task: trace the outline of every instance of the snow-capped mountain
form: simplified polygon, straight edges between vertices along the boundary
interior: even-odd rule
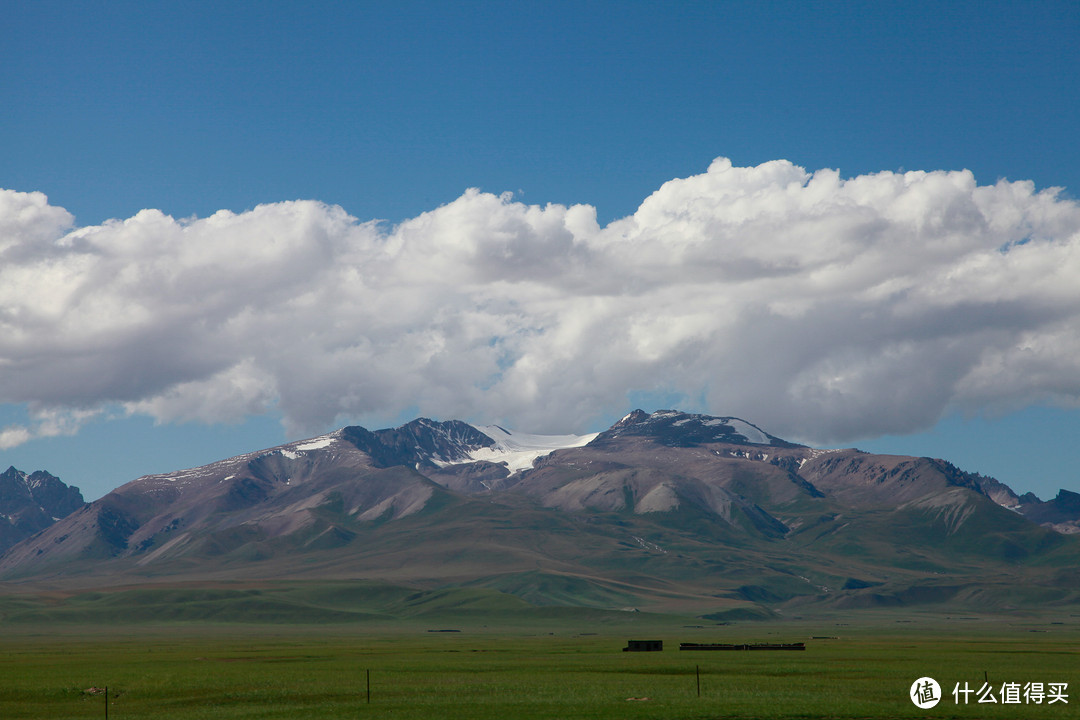
[[[558,449],[581,446],[591,441],[598,434],[582,435],[541,435],[515,432],[496,425],[477,426],[458,421],[437,422],[423,417],[396,428],[371,432],[362,428],[350,427],[342,431],[350,440],[370,454],[380,463],[386,465],[406,464],[441,467],[482,461],[506,466],[511,473],[528,469],[534,460]]]
[[[524,433],[508,430],[497,425],[473,426],[480,432],[493,440],[493,444],[471,451],[468,456],[468,461],[473,462],[481,461],[505,465],[511,474],[532,468],[536,460],[560,449],[575,448],[586,445],[596,438],[600,433],[580,435],[544,435]]]
[[[749,422],[733,417],[718,417],[685,413],[674,410],[660,410],[650,414],[636,409],[599,436],[606,440],[622,436],[638,435],[654,438],[663,443],[678,446],[698,445],[704,443],[721,443],[783,447],[796,447],[796,445],[769,434]]]
[[[1024,502],[999,482],[963,471],[942,460],[869,454],[852,449],[820,450],[788,442],[745,420],[668,411],[630,413],[604,432],[587,435],[534,435],[491,425],[419,419],[390,430],[353,427],[194,468],[138,478],[22,541],[0,556],[0,579],[43,575],[91,584],[187,579],[378,578],[433,587],[461,583],[488,585],[527,595],[566,599],[562,591],[536,589],[589,586],[589,597],[650,597],[656,602],[697,605],[751,603],[757,608],[793,601],[852,606],[910,602],[910,598],[1005,598],[1017,585],[1038,586],[1059,602],[1074,602],[1079,594],[1057,576],[1080,559],[1080,538],[1042,527],[1021,515]],[[1048,522],[1066,531],[1071,494],[1045,511]]]

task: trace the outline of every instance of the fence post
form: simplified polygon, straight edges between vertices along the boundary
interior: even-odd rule
[[[366,669],[366,674],[367,699],[367,704],[370,704],[371,700],[371,694],[370,673],[370,669]]]

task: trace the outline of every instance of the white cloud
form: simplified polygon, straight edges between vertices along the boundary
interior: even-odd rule
[[[48,250],[55,239],[70,228],[74,219],[66,210],[48,205],[47,196],[39,192],[26,193],[0,189],[0,259],[6,263],[24,260],[25,254]]]
[[[84,424],[102,414],[102,410],[79,410],[30,407],[29,412],[31,425],[12,424],[0,429],[0,450],[8,449],[35,439],[76,434]]]
[[[949,409],[976,411],[1042,402],[1077,404],[1080,385],[1080,206],[1027,181],[978,186],[969,172],[886,172],[845,179],[832,169],[809,173],[783,160],[740,169],[721,157],[702,175],[667,182],[632,215],[600,228],[591,206],[533,206],[475,190],[391,229],[359,222],[340,208],[313,202],[281,203],[181,222],[152,209],[125,220],[71,230],[72,218],[38,193],[0,192],[0,401],[87,412],[114,403],[163,421],[230,421],[275,407],[295,434],[347,418],[394,415],[407,407],[435,417],[507,422],[534,431],[581,431],[592,418],[624,412],[629,391],[661,391],[705,400],[708,412],[745,417],[777,434],[823,443],[926,428]],[[17,428],[0,434],[0,443],[16,444],[22,436]]]

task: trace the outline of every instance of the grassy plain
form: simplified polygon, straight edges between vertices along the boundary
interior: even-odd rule
[[[1074,718],[1080,699],[1080,617],[1021,619],[862,615],[857,619],[832,618],[692,626],[683,619],[631,613],[559,614],[520,616],[491,626],[482,613],[404,622],[304,625],[254,625],[195,623],[121,625],[6,625],[0,638],[0,719],[105,718],[104,687],[109,689],[109,719],[368,718],[564,718]],[[957,681],[979,689],[986,676],[996,688],[1004,682],[1068,682],[1069,703],[1041,704],[956,704],[950,692]],[[806,652],[679,652],[679,642],[807,642]],[[939,680],[945,697],[936,708],[921,711],[907,699],[911,682],[925,674]],[[628,638],[664,640],[663,653],[625,653],[620,650]],[[365,682],[370,671],[370,704]]]

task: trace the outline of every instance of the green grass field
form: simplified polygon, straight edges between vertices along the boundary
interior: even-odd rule
[[[1072,718],[1080,701],[1080,617],[1031,620],[864,617],[848,624],[833,618],[812,623],[795,621],[683,627],[677,619],[625,617],[559,615],[488,627],[478,615],[463,623],[359,624],[329,626],[176,624],[131,626],[5,626],[0,641],[0,719],[105,718],[104,686],[109,690],[108,718],[160,719],[309,718],[785,718]],[[955,683],[967,682],[977,690],[987,676],[996,688],[1005,682],[1068,682],[1070,703],[1044,704],[956,704],[950,694]],[[680,652],[678,642],[807,642],[806,652]],[[907,699],[911,682],[926,674],[939,680],[945,697],[936,708],[921,711]],[[666,650],[656,653],[621,653],[628,638],[664,640]],[[365,682],[370,671],[370,704]]]

